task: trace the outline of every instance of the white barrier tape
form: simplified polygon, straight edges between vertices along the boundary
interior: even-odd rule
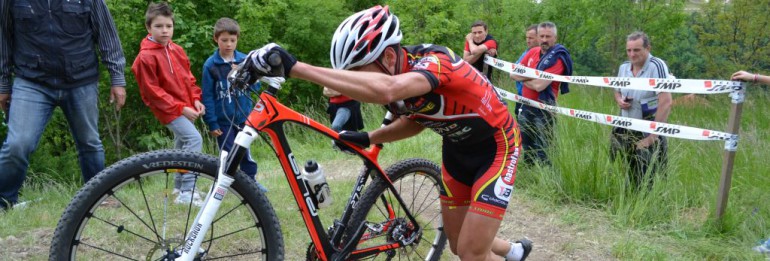
[[[735,135],[729,139],[725,141],[725,145],[724,150],[728,151],[733,152],[737,151],[738,143],[739,138],[738,135]]]
[[[745,91],[743,90],[736,90],[738,91],[733,91],[730,95],[732,103],[737,104],[743,103],[745,100]]]
[[[713,80],[677,79],[647,78],[603,77],[581,76],[564,76],[541,71],[518,64],[512,63],[485,55],[484,60],[485,63],[511,74],[532,78],[586,85],[611,88],[628,89],[661,92],[706,94],[729,93],[733,91],[744,89],[742,83],[737,81]]]
[[[495,87],[498,92],[503,98],[519,103],[548,111],[565,115],[575,118],[591,121],[601,124],[613,126],[648,133],[677,138],[696,140],[726,140],[725,149],[732,148],[737,148],[738,135],[717,131],[664,123],[624,117],[566,108],[558,107],[541,103],[509,92],[500,88]]]

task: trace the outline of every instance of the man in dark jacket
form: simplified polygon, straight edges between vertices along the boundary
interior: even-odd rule
[[[524,153],[523,162],[530,164],[536,161],[549,166],[551,161],[547,154],[549,145],[554,137],[554,130],[555,120],[551,112],[530,106],[523,106],[517,118],[522,134],[522,145]],[[572,75],[572,59],[566,48],[557,42],[557,29],[555,24],[551,22],[545,22],[538,25],[537,32],[540,43],[538,47],[531,48],[521,60],[522,65],[542,71],[559,75]],[[511,74],[512,79],[523,82],[522,96],[548,105],[556,105],[556,100],[559,94],[564,94],[569,91],[567,83],[556,82],[544,77],[530,78]]]
[[[0,209],[8,208],[18,201],[18,193],[26,176],[30,155],[36,148],[46,125],[56,107],[60,107],[69,123],[78,152],[79,161],[84,181],[89,180],[104,168],[104,152],[98,131],[98,63],[96,47],[98,47],[102,62],[109,71],[112,85],[110,100],[119,110],[125,103],[125,83],[124,72],[125,60],[115,26],[104,0],[85,0],[75,1],[53,0],[4,0],[0,5],[0,57],[0,107],[8,118],[8,134],[0,152]]]

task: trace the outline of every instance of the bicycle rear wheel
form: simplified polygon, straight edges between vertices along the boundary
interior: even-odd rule
[[[56,228],[50,251],[50,260],[171,260],[184,248],[185,238],[200,208],[191,203],[175,203],[174,180],[175,175],[193,175],[195,179],[194,187],[204,201],[216,178],[218,162],[215,157],[198,153],[176,150],[163,150],[140,154],[120,161],[104,170],[81,189],[67,207]],[[257,189],[255,182],[238,170],[235,181],[229,189],[213,222],[202,243],[197,260],[234,259],[245,260],[283,260],[283,241],[278,219],[266,196]]]
[[[388,260],[392,259],[401,260],[440,260],[442,252],[445,247],[447,239],[443,231],[443,224],[441,218],[439,191],[441,171],[439,166],[425,159],[408,159],[397,163],[385,169],[396,190],[404,202],[405,206],[399,204],[392,191],[388,189],[387,180],[377,179],[368,187],[351,218],[346,231],[347,238],[351,238],[360,224],[365,224],[366,228],[362,237],[359,241],[356,250],[364,249],[389,244],[400,241],[408,242],[405,246],[361,259],[382,260]],[[404,208],[408,208],[409,212],[415,217],[421,229],[417,230],[407,217]],[[355,249],[352,255],[356,254]]]

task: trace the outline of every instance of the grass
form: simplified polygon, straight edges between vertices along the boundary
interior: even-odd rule
[[[723,142],[703,142],[669,139],[670,171],[666,177],[656,177],[655,184],[649,191],[631,192],[626,188],[624,167],[608,159],[610,127],[565,117],[558,118],[553,156],[555,165],[549,168],[520,166],[516,192],[526,199],[537,201],[543,213],[556,212],[562,214],[556,221],[586,231],[604,223],[593,223],[593,214],[608,219],[608,237],[616,239],[610,248],[613,257],[623,260],[758,260],[765,258],[749,249],[770,234],[770,206],[767,202],[770,164],[770,134],[764,129],[770,126],[768,95],[766,91],[751,89],[744,104],[739,146],[734,167],[728,207],[722,222],[716,222],[714,215],[723,154]],[[37,200],[25,209],[11,211],[0,216],[0,241],[28,252],[24,260],[46,260],[50,236],[64,208],[76,191],[76,186],[44,180],[28,180],[23,196],[23,200]],[[289,260],[303,259],[308,242],[306,229],[289,194],[285,178],[270,148],[262,141],[252,146],[252,153],[260,165],[259,180],[271,190],[267,194],[280,218]],[[298,165],[309,159],[317,160],[326,168],[340,173],[327,173],[335,202],[333,208],[320,210],[327,227],[341,211],[342,201],[348,198],[359,163],[353,158],[330,150],[327,139],[289,127],[292,143]],[[716,130],[725,130],[731,100],[725,95],[705,97],[695,104],[676,105],[669,120],[671,123]],[[440,138],[426,130],[417,137],[387,145],[381,156],[383,167],[408,157],[420,157],[440,162]],[[578,86],[574,86],[571,93],[560,98],[560,106],[610,114],[617,114],[610,90]],[[367,126],[378,126],[383,111],[381,106],[365,105]],[[322,109],[316,108],[308,116],[326,122]],[[7,257],[9,249],[4,246],[0,254]],[[510,82],[504,81],[501,86],[510,90]],[[564,245],[565,251],[577,246]]]

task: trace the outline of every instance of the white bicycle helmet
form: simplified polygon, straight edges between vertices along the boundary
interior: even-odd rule
[[[377,5],[369,9],[361,11],[349,17],[342,22],[336,30],[331,43],[330,58],[333,69],[347,69],[372,63],[379,57],[387,46],[400,43],[402,39],[402,35],[399,25],[399,21],[397,17],[390,12],[388,6],[381,6]]]

